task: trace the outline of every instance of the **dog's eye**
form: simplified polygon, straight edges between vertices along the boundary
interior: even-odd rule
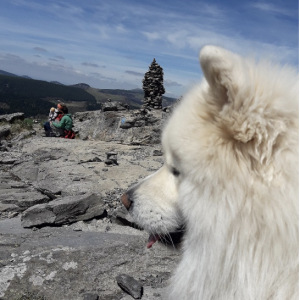
[[[180,173],[176,168],[172,167],[171,171],[174,176],[177,177],[181,174]]]

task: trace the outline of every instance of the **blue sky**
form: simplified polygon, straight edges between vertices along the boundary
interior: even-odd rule
[[[143,77],[154,57],[164,70],[165,96],[178,97],[201,79],[202,75],[198,60],[199,50],[204,44],[212,44],[224,47],[243,55],[266,56],[282,63],[288,63],[299,67],[299,9],[297,0],[269,1],[213,0],[207,1],[187,0],[183,1],[171,0],[158,1],[128,0],[79,0],[0,0],[0,69],[20,75],[27,75],[35,79],[50,81],[56,80],[64,84],[86,83],[97,88],[117,88],[126,89],[141,88]]]

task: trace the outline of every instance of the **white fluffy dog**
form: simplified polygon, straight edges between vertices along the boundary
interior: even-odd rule
[[[206,45],[200,52],[200,62],[205,78],[203,82],[188,93],[172,114],[163,132],[162,143],[165,155],[165,164],[160,170],[132,188],[122,196],[122,201],[138,224],[151,233],[148,248],[162,235],[174,231],[184,223],[185,229],[182,250],[182,259],[171,280],[169,300],[214,300],[218,299],[255,300],[283,300],[298,299],[298,109],[299,87],[298,74],[289,67],[280,67],[264,61],[257,62],[239,56],[224,49]]]

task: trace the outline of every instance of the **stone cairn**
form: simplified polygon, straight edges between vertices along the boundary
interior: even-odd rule
[[[144,99],[144,103],[143,107],[148,108],[158,109],[162,109],[162,96],[165,92],[165,90],[163,84],[163,68],[158,64],[157,64],[155,59],[153,59],[153,61],[149,67],[149,71],[145,73],[145,75],[143,81]]]

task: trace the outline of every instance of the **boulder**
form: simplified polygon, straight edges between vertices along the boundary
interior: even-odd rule
[[[122,289],[123,290],[129,294],[135,299],[141,299],[143,294],[143,287],[141,283],[130,276],[125,274],[121,274],[116,277],[116,279],[118,284]]]
[[[77,112],[73,114],[73,121],[82,122],[89,119],[94,116],[94,113],[90,111],[86,111],[84,112]],[[100,110],[99,112],[101,112]]]
[[[86,220],[101,216],[105,213],[104,203],[99,195],[93,194],[85,194],[87,195],[71,196],[64,197],[59,200],[54,200],[47,204],[36,205],[28,209],[23,213],[22,218],[22,225],[24,228],[37,226],[38,227],[46,225],[57,225],[68,224],[79,221]]]
[[[122,111],[127,110],[129,109],[129,105],[121,102],[114,101],[110,102],[109,101],[102,104],[102,109],[104,112],[107,111]]]
[[[17,120],[24,120],[24,113],[12,113],[14,114],[10,114],[0,115],[0,122],[5,122],[12,123]]]

